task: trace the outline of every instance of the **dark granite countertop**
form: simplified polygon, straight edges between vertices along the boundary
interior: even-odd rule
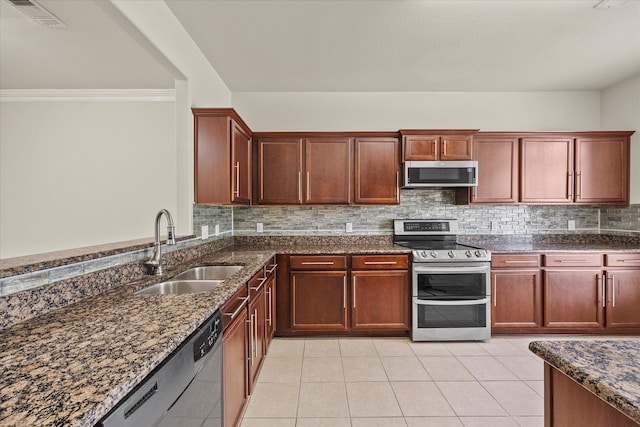
[[[256,247],[249,244],[224,249],[207,256],[187,261],[179,266],[169,269],[161,276],[149,276],[0,331],[0,426],[92,426],[123,398],[260,269],[276,253],[294,254],[411,253],[409,249],[389,243],[375,244],[345,244],[274,245],[270,247]],[[134,291],[167,279],[193,266],[202,264],[231,265],[242,265],[246,267],[211,292],[181,295],[134,295]]]
[[[626,339],[624,340],[605,340],[537,341],[532,342],[529,346],[530,350],[554,367],[568,376],[588,390],[640,424],[640,339]]]
[[[484,248],[496,254],[523,253],[570,252],[588,251],[593,252],[640,252],[640,236],[636,237],[617,235],[585,234],[557,234],[543,235],[516,235],[512,236],[488,235],[458,235],[458,242]]]

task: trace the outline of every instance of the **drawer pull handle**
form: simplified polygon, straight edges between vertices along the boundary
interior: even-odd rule
[[[278,264],[272,264],[272,268],[266,272],[268,272],[268,274],[269,274],[273,273],[275,270]]]
[[[507,264],[514,264],[531,263],[536,263],[536,265],[538,261],[534,260],[505,260],[507,261],[503,261]]]
[[[627,262],[632,263],[640,263],[640,259],[619,259],[616,261],[625,263]]]
[[[367,265],[394,265],[399,264],[395,261],[365,261],[364,264]]]
[[[260,290],[260,289],[263,285],[267,279],[267,277],[263,277],[265,278],[261,278],[261,280],[260,284],[256,287],[250,287],[251,290],[256,291],[256,292]]]
[[[230,316],[231,319],[234,319],[244,307],[246,303],[249,299],[249,297],[244,297],[246,298],[242,298],[242,302],[236,310],[232,313],[226,313],[225,311],[224,315]]]
[[[336,264],[332,261],[330,261],[324,262],[325,261],[319,262],[307,262],[305,261],[300,264],[305,265],[333,265]]]
[[[558,260],[554,262],[563,263],[588,263],[591,261],[587,260]]]

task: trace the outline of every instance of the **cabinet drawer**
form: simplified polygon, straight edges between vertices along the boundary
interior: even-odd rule
[[[262,290],[263,286],[267,279],[266,270],[265,266],[256,273],[248,282],[249,292],[250,299],[253,300],[254,296]]]
[[[317,256],[307,255],[301,256],[290,256],[290,270],[344,270],[347,266],[346,256],[329,256],[321,255]]]
[[[605,256],[605,265],[608,266],[635,267],[640,268],[640,253],[606,253]]]
[[[352,269],[408,269],[408,255],[354,255],[352,258]]]
[[[267,263],[266,263],[264,268],[267,275],[267,277],[272,277],[275,273],[277,267],[277,263],[276,258],[274,255],[273,257],[271,257]]]
[[[246,317],[246,308],[248,300],[248,287],[244,284],[222,307],[221,311],[222,313],[223,332],[237,317]]]
[[[491,263],[492,268],[523,268],[538,267],[540,264],[540,255],[536,254],[518,254],[500,255],[492,254]]]
[[[602,264],[602,255],[598,253],[564,253],[562,254],[546,254],[544,257],[544,265],[548,267],[600,267]]]

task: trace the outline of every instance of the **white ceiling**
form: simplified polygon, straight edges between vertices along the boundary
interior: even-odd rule
[[[247,91],[522,91],[599,90],[640,72],[640,0],[631,0],[621,9],[597,10],[593,8],[598,0],[501,0],[432,1],[268,0],[165,0],[168,5],[232,92]],[[41,0],[42,4],[56,14],[68,27],[59,29],[43,27],[27,19],[4,0],[0,0],[0,89],[53,88],[173,88],[175,78],[92,1],[64,0]]]
[[[0,89],[163,89],[174,88],[174,77],[138,44],[93,1],[79,0],[44,0],[38,1],[64,22],[65,28],[52,28],[40,25],[26,17],[5,0],[0,0]]]

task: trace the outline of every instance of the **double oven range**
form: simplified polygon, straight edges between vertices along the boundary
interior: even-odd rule
[[[490,251],[457,243],[458,220],[417,220],[394,220],[394,243],[412,249],[413,260],[412,273],[412,341],[459,341],[468,340],[487,341],[491,338]]]

